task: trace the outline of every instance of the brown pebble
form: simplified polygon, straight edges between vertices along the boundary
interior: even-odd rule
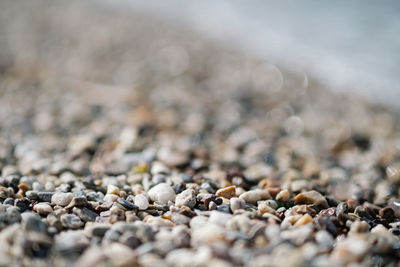
[[[394,210],[390,207],[386,207],[379,210],[379,215],[384,219],[389,220],[387,221],[392,221],[394,219],[395,215],[395,214]]]
[[[318,192],[314,190],[313,190],[311,191],[310,191],[298,194],[295,198],[295,203],[298,204],[311,204],[325,208],[328,208],[328,204],[325,198]]]
[[[222,188],[220,189],[216,192],[216,196],[221,197],[223,197],[229,199],[236,196],[236,187],[234,186],[230,186],[228,187]]]

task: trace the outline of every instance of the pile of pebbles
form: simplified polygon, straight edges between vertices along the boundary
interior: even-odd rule
[[[307,76],[283,71],[273,65],[208,41],[183,28],[125,10],[117,10],[76,2],[53,3],[46,1],[4,1],[0,6],[0,35],[7,38],[0,48],[0,265],[63,266],[241,266],[397,266],[400,258],[400,125],[398,113],[349,94],[333,94],[320,83]]]

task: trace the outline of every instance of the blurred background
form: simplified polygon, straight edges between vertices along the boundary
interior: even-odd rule
[[[150,0],[146,1],[128,0],[102,0],[104,4],[111,5],[120,8],[129,8],[156,16],[160,16],[194,29],[229,46],[234,46],[260,57],[264,57],[273,63],[295,72],[305,72],[313,75],[336,90],[357,92],[376,101],[400,107],[400,2],[395,0],[375,1],[370,0],[338,1],[269,1],[255,0],[247,1],[233,0],[213,1],[209,0],[197,1],[188,1],[174,0],[164,1]]]

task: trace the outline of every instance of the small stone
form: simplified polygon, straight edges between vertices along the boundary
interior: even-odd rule
[[[43,202],[41,203],[36,204],[33,208],[33,210],[42,215],[46,215],[50,214],[53,210],[51,206],[48,204]]]
[[[62,216],[61,214],[60,220],[62,224],[65,228],[73,229],[77,229],[83,226],[84,223],[81,220],[77,215],[73,214],[63,214]]]
[[[390,207],[386,207],[379,210],[379,215],[384,219],[389,220],[387,221],[391,221],[395,218],[395,214],[394,210]]]
[[[400,218],[400,199],[393,199],[389,201],[389,207],[393,209],[394,213],[397,218]]]
[[[72,200],[74,198],[74,194],[72,193],[68,193],[56,192],[51,198],[51,203],[54,205],[62,206],[64,207],[68,205]]]
[[[39,215],[30,212],[26,212],[21,214],[22,220],[22,225],[24,230],[29,231],[36,232],[45,233],[47,232],[47,228],[45,223],[41,220]]]
[[[32,185],[32,189],[35,191],[40,192],[45,190],[45,187],[38,182],[34,182]]]
[[[285,189],[281,191],[277,194],[276,199],[276,200],[281,202],[285,202],[289,201],[290,197],[290,194],[288,190],[286,189]]]
[[[196,204],[196,200],[195,193],[193,189],[186,189],[176,196],[175,203],[176,207],[179,207],[186,206],[192,209]]]
[[[316,242],[322,247],[326,248],[330,248],[333,247],[334,243],[334,241],[332,237],[327,231],[323,230],[316,232],[315,238]]]
[[[38,192],[37,195],[38,200],[41,202],[51,202],[52,198],[52,196],[56,193],[54,192]]]
[[[143,194],[139,194],[134,197],[134,201],[135,205],[140,209],[138,210],[145,210],[149,207],[149,203],[147,197]]]
[[[65,208],[82,207],[88,206],[88,202],[86,198],[87,197],[81,196],[77,196],[79,197],[74,197],[67,207]]]
[[[370,247],[367,241],[355,236],[350,236],[345,239],[339,241],[333,251],[331,256],[333,260],[344,264],[348,264],[348,263],[361,261],[366,255]]]
[[[249,191],[248,191],[240,195],[239,198],[243,200],[248,203],[255,205],[257,204],[257,201],[270,199],[271,197],[267,190],[257,189]]]
[[[326,208],[328,208],[328,204],[326,200],[319,192],[313,190],[311,191],[310,191],[298,194],[295,198],[295,203],[298,204],[310,204],[321,207]]]
[[[25,184],[26,183],[22,183],[18,185],[18,189],[22,191],[23,192],[25,192],[29,190],[30,189],[29,185]]]
[[[124,207],[125,208],[129,210],[135,210],[133,209],[137,210],[139,208],[136,205],[122,198],[118,198],[117,203],[118,203]]]
[[[136,237],[133,233],[130,232],[126,232],[120,236],[118,241],[123,244],[133,249],[137,248],[141,243],[140,239]]]
[[[93,211],[88,209],[89,208],[83,207],[82,209],[75,207],[73,209],[73,213],[79,217],[82,221],[87,222],[91,221],[95,221],[96,217],[98,217],[98,215],[97,213]]]
[[[106,202],[116,202],[118,199],[120,197],[114,194],[106,194],[103,199]]]
[[[148,194],[149,196],[152,201],[157,202],[161,204],[167,204],[169,200],[173,202],[175,199],[175,192],[171,186],[165,183],[161,183],[149,189]]]
[[[14,205],[14,199],[12,198],[8,198],[4,200],[3,204],[8,205]]]
[[[246,202],[243,200],[239,198],[235,197],[234,197],[230,199],[230,207],[232,211],[233,212],[237,211],[235,210],[245,209],[246,205]]]
[[[110,184],[109,184],[107,188],[107,194],[110,194],[119,195],[120,191],[118,187],[114,185]]]
[[[295,224],[294,225],[294,226],[298,226],[306,224],[312,221],[312,217],[308,214],[304,214],[299,220],[297,220]]]
[[[234,186],[230,186],[228,187],[222,188],[218,190],[217,189],[216,196],[223,197],[229,199],[236,196],[236,187]]]

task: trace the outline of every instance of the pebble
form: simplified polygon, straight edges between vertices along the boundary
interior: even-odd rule
[[[294,225],[294,226],[298,226],[310,223],[312,221],[312,217],[308,214],[304,214],[299,220],[297,220],[295,224]]]
[[[65,228],[73,229],[77,229],[83,226],[84,224],[79,217],[74,214],[63,214],[62,216],[61,214],[60,220],[62,224]]]
[[[51,204],[60,206],[64,207],[68,205],[71,202],[75,195],[72,193],[68,193],[58,192],[54,194],[53,194],[51,198]]]
[[[73,214],[77,215],[82,221],[87,222],[92,221],[90,222],[95,221],[95,220],[98,216],[99,215],[95,212],[85,207],[81,208],[74,207],[73,210]]]
[[[149,203],[147,197],[143,194],[139,194],[134,197],[134,203],[138,208],[140,210],[145,210],[149,207]]]
[[[257,189],[249,191],[248,191],[240,195],[239,198],[250,204],[256,205],[258,201],[262,200],[266,200],[271,198],[271,197],[267,190]]]
[[[119,197],[120,190],[117,186],[110,184],[109,184],[107,188],[107,194],[109,194],[118,195]]]
[[[37,197],[40,202],[51,202],[52,198],[55,193],[56,192],[37,192]]]
[[[118,198],[117,203],[118,203],[128,210],[137,210],[138,208],[139,207],[134,204],[122,198]]]
[[[363,240],[361,237],[350,236],[347,238],[339,241],[333,251],[331,256],[334,261],[344,264],[348,264],[353,262],[357,262],[362,260],[370,248],[370,246],[367,241]]]
[[[152,201],[162,204],[167,204],[169,200],[170,201],[175,201],[175,196],[176,198],[175,192],[171,186],[165,183],[161,183],[153,187],[148,191],[148,195]]]
[[[246,202],[243,200],[239,198],[234,197],[230,199],[230,207],[233,213],[234,212],[237,210],[245,209],[246,205]]]
[[[216,196],[221,197],[223,197],[229,199],[236,196],[236,187],[234,186],[230,186],[228,187],[222,188],[216,191]]]
[[[194,190],[190,189],[186,189],[176,196],[175,201],[175,206],[177,207],[186,206],[192,209],[196,204],[196,199]]]
[[[35,205],[34,204],[33,210],[37,212],[42,215],[46,215],[50,214],[53,210],[51,206],[49,204],[42,202],[43,203],[39,203]]]
[[[295,203],[298,204],[310,204],[324,208],[328,208],[329,207],[327,202],[326,199],[318,192],[313,190],[311,191],[310,191],[298,194],[295,198]]]
[[[285,202],[289,201],[290,197],[290,194],[288,190],[286,189],[285,189],[281,191],[277,194],[276,199],[276,200],[281,202]]]

